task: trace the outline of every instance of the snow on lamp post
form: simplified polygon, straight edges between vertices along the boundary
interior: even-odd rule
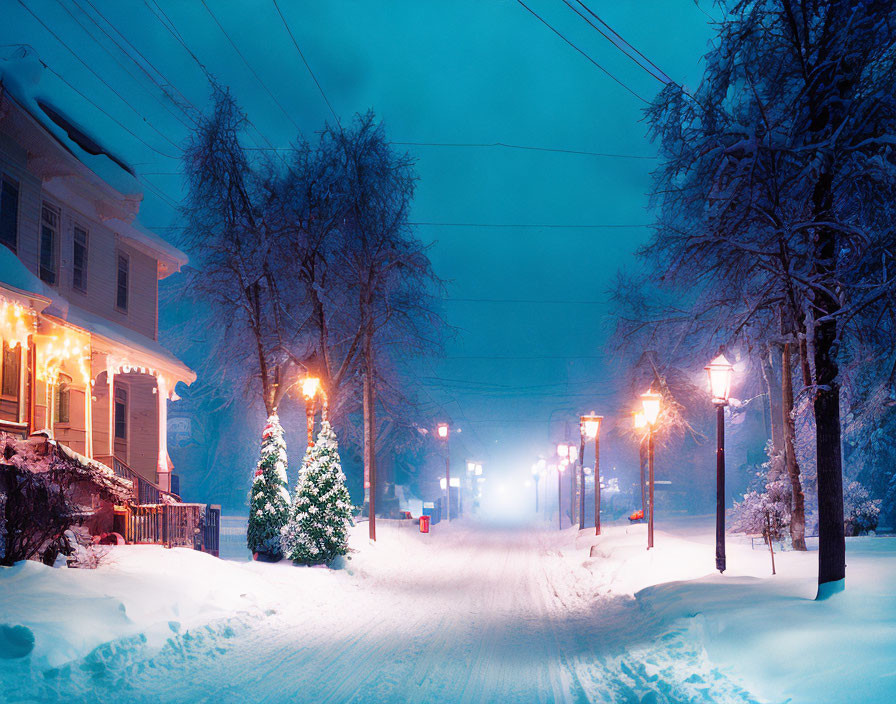
[[[654,438],[655,426],[661,409],[662,395],[651,389],[641,395],[642,410],[648,429],[647,435],[648,445],[648,474],[649,494],[648,541],[647,549],[653,548],[654,544],[655,485],[654,458]]]
[[[450,473],[449,436],[449,425],[446,423],[439,423],[437,427],[437,433],[439,438],[444,441],[446,465],[446,481],[445,485],[446,497],[446,518],[449,523],[451,519],[450,512]]]
[[[581,479],[582,493],[580,497],[580,520],[579,525],[580,529],[584,529],[584,491],[585,483],[584,460],[584,447],[586,439],[595,441],[594,485],[595,535],[601,535],[600,512],[601,505],[599,452],[601,416],[595,415],[593,410],[591,414],[580,418],[580,429],[582,454],[581,469]]]
[[[726,568],[725,529],[725,486],[724,411],[729,402],[730,387],[733,367],[723,355],[718,355],[710,364],[705,367],[708,377],[712,403],[716,406],[717,426],[717,490],[716,521],[716,567],[722,574]]]

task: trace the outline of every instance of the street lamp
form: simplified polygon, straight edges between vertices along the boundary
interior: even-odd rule
[[[541,473],[541,469],[538,463],[534,463],[531,467],[531,471],[535,486],[535,510],[537,514],[539,510],[538,491],[538,484],[540,479]]]
[[[724,355],[718,355],[710,364],[705,367],[709,381],[712,403],[716,406],[717,418],[717,485],[716,528],[716,567],[722,574],[726,568],[725,529],[725,490],[724,409],[728,405],[733,368]]]
[[[313,437],[314,429],[314,404],[315,396],[322,392],[320,379],[315,377],[306,377],[302,382],[301,388],[302,393],[306,400],[306,408],[308,444],[309,449],[314,443]],[[324,414],[323,420],[327,419]]]
[[[570,443],[568,447],[568,453],[567,457],[570,470],[570,509],[569,514],[572,525],[576,522],[576,510],[578,506],[576,501],[577,491],[577,480],[578,474],[576,470],[577,460],[580,455],[579,450],[575,445]]]
[[[580,430],[583,455],[584,451],[585,439],[593,440],[595,444],[594,485],[595,525],[595,535],[601,535],[600,512],[601,504],[599,459],[600,427],[603,416],[596,416],[592,410],[592,414],[580,417]],[[584,457],[582,463],[581,476],[582,494],[580,498],[580,529],[584,529],[584,489],[585,485],[584,462]]]
[[[558,528],[562,531],[562,477],[565,466],[568,460],[563,458],[557,466],[558,488]],[[559,445],[558,447],[558,454],[559,452]]]
[[[639,439],[639,470],[640,490],[642,502],[642,518],[647,515],[646,488],[645,474],[646,454],[646,450],[645,443],[646,435],[643,431],[647,426],[647,421],[643,411],[637,411],[633,413],[633,423],[636,431],[641,431]]]
[[[641,395],[643,414],[647,424],[648,430],[647,436],[648,440],[648,472],[649,494],[648,535],[648,542],[647,549],[651,549],[654,545],[655,484],[654,459],[654,435],[655,427],[660,411],[662,399],[662,395],[651,389]]]
[[[448,437],[449,439],[449,425],[446,423],[439,423],[437,426],[437,433],[440,439],[444,440],[445,446],[446,470],[446,481],[444,486],[446,493],[446,518],[449,523],[451,519],[450,514],[450,459]]]

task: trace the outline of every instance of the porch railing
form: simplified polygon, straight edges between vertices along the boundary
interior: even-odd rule
[[[177,502],[181,502],[181,498],[176,494],[164,490],[156,484],[138,474],[118,457],[98,456],[97,460],[111,467],[116,475],[134,482],[136,503],[143,505],[148,504],[159,504],[165,501],[164,497]]]
[[[141,544],[160,544],[170,548],[177,547],[193,548],[218,556],[219,548],[220,507],[203,504],[181,503],[168,504],[131,505],[127,507],[126,528],[126,542]]]

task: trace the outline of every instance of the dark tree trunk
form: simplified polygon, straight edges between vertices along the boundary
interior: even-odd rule
[[[763,375],[769,400],[772,452],[780,455],[784,450],[784,438],[782,404],[782,393],[780,381],[774,367],[771,345],[760,354]],[[770,475],[770,479],[776,479]]]
[[[363,410],[364,465],[365,489],[368,494],[369,538],[376,541],[376,490],[377,489],[375,459],[376,424],[375,419],[375,386],[373,378],[373,358],[372,331],[368,328],[365,332],[363,355],[364,359]]]
[[[837,352],[837,328],[836,315],[839,311],[839,303],[834,296],[823,293],[815,295],[818,318],[814,331],[814,352],[815,370],[818,387],[814,400],[814,412],[816,425],[817,481],[819,520],[819,567],[818,580],[820,585],[845,579],[845,556],[840,411]],[[816,234],[817,273],[829,284],[836,255],[836,236],[826,228],[819,228]]]
[[[784,433],[785,464],[791,487],[791,517],[790,530],[793,548],[802,551],[806,551],[805,534],[805,500],[800,478],[800,470],[795,453],[795,432],[793,416],[793,391],[791,366],[792,362],[791,343],[784,343],[782,354],[782,405],[782,422]]]

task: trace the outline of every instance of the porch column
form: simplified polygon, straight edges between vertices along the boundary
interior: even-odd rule
[[[86,383],[85,394],[85,455],[89,458],[93,458],[93,435],[92,412],[93,378],[89,378]]]
[[[114,411],[115,407],[114,400],[114,371],[111,364],[107,363],[108,408],[109,433],[108,448],[108,455],[114,458]]]
[[[158,418],[158,457],[157,468],[159,485],[166,491],[170,491],[170,473],[168,464],[167,441],[167,404],[169,393],[167,380],[160,372],[157,376]]]

